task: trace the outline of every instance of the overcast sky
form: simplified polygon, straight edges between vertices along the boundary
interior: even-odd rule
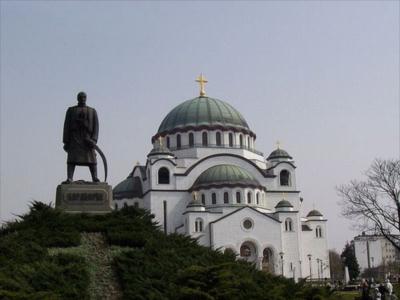
[[[297,166],[297,181],[306,212],[315,206],[327,217],[329,246],[341,251],[346,240],[350,240],[357,232],[351,231],[350,223],[341,217],[335,186],[361,177],[374,158],[399,158],[399,1],[390,1],[218,2],[171,2],[13,1],[1,1],[1,219],[6,220],[27,211],[29,201],[55,202],[56,185],[66,179],[66,155],[62,148],[62,129],[66,108],[75,104],[77,92],[84,90],[88,95],[88,105],[95,107],[100,119],[99,145],[106,154],[109,164],[109,183],[115,185],[126,177],[138,160],[144,164],[151,147],[150,139],[167,113],[179,103],[198,95],[198,87],[194,80],[202,71],[209,81],[206,88],[207,95],[227,101],[242,113],[251,128],[257,135],[256,148],[267,156],[274,148],[277,139],[294,158]],[[74,178],[89,178],[88,168],[78,168]]]

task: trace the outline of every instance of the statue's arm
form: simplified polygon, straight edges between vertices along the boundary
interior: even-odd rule
[[[64,124],[63,135],[63,143],[66,145],[68,145],[70,140],[70,124],[71,114],[71,110],[69,107],[66,113]]]

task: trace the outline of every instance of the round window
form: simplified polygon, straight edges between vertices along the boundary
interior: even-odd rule
[[[247,219],[243,221],[243,226],[244,228],[249,230],[250,229],[253,227],[253,224],[251,220]]]

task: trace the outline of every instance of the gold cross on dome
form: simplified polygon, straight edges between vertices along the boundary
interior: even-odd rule
[[[205,91],[204,86],[205,88],[205,83],[208,83],[207,79],[202,75],[202,72],[199,77],[195,80],[200,84],[200,96],[205,96]]]
[[[280,149],[281,144],[279,140],[276,142],[277,149]]]

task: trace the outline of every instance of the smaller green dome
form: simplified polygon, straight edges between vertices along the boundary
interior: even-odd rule
[[[206,189],[216,187],[225,187],[223,186],[232,187],[237,186],[248,187],[252,187],[256,188],[265,189],[253,175],[247,171],[237,166],[233,165],[224,164],[222,165],[217,165],[210,168],[205,171],[200,175],[192,186],[191,190],[195,190]]]
[[[323,216],[322,213],[317,210],[313,209],[315,210],[311,210],[307,215],[307,217],[321,217]]]
[[[280,201],[279,201],[277,205],[276,204],[275,208],[292,207],[294,206],[288,201],[286,200],[282,200]]]
[[[117,185],[115,187],[113,190],[113,198],[117,200],[122,199],[130,199],[140,197],[142,197],[143,192],[142,185],[140,178],[136,176],[134,178],[132,174],[132,172],[128,177]]]
[[[268,157],[267,160],[283,158],[292,159],[292,158],[288,153],[288,152],[282,149],[278,148],[272,152],[271,153]]]

